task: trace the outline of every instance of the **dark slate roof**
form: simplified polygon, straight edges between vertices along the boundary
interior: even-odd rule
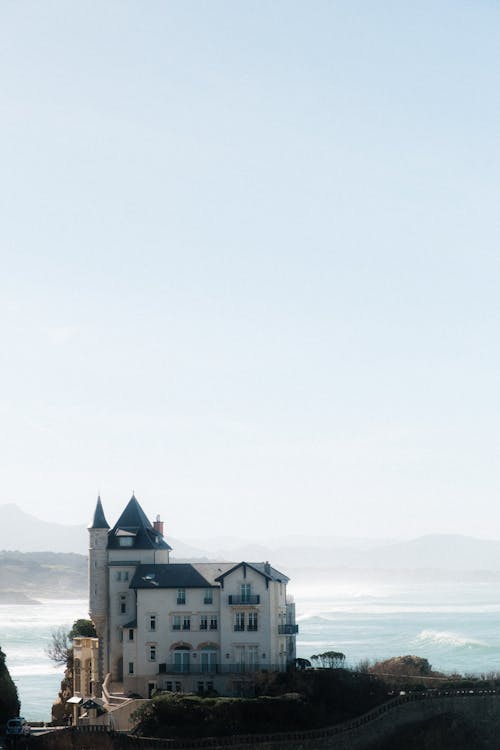
[[[216,581],[220,581],[240,567],[246,566],[256,571],[269,580],[274,581],[287,583],[290,580],[287,576],[271,566],[266,562],[253,562],[251,563],[242,561],[223,573],[214,580]]]
[[[110,529],[109,525],[106,520],[103,509],[101,501],[100,496],[98,496],[97,502],[92,523],[89,529]]]
[[[145,564],[138,567],[130,583],[129,587],[133,589],[178,588],[214,588],[212,584],[198,572],[194,566],[188,563],[174,563],[170,564]]]
[[[162,534],[156,530],[154,528],[145,514],[135,496],[133,495],[114,527],[108,532],[108,549],[120,549],[119,540],[120,536],[134,536],[134,541],[131,549],[166,549],[170,550],[171,548],[164,539]]]

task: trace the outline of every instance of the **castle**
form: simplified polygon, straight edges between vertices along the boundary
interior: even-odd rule
[[[252,677],[258,670],[283,671],[295,661],[295,637],[297,633],[294,604],[287,596],[288,577],[266,562],[170,563],[171,548],[163,536],[163,524],[159,517],[151,524],[134,494],[113,527],[108,524],[99,497],[89,532],[89,612],[99,639],[75,639],[75,696],[84,698],[114,695],[148,698],[157,690],[205,693],[215,691],[222,695],[241,695],[251,691]]]

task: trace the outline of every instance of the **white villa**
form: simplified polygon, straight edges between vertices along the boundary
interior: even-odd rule
[[[152,525],[133,495],[114,527],[109,528],[99,497],[89,532],[89,612],[99,639],[75,638],[74,703],[87,699],[104,697],[106,703],[128,698],[148,698],[156,690],[205,693],[215,690],[222,695],[244,695],[252,684],[252,675],[259,670],[283,671],[295,661],[295,638],[297,631],[294,605],[287,596],[288,577],[272,567],[268,562],[174,563],[169,560],[171,548],[163,536],[163,524],[158,517]]]

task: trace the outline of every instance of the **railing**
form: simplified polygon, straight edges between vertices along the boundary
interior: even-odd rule
[[[213,598],[211,597],[205,597],[203,601],[204,604],[207,605],[213,604]]]
[[[290,635],[297,634],[299,630],[298,624],[283,624],[278,626],[278,635]]]
[[[228,601],[229,605],[260,604],[260,595],[228,595]]]
[[[261,671],[285,671],[286,668],[282,665],[260,664],[227,663],[209,664],[204,664],[191,662],[188,664],[179,664],[163,663],[159,664],[159,669],[158,674],[164,675],[173,674],[189,674],[193,675],[202,674],[250,674]]]

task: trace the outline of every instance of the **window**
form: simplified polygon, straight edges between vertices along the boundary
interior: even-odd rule
[[[207,615],[201,615],[200,620],[200,630],[207,630],[208,628],[208,619]]]
[[[209,650],[203,650],[201,653],[201,668],[202,672],[216,672],[217,668],[217,652]]]
[[[172,692],[173,688],[173,684],[171,681],[167,681],[165,685],[165,689],[168,691]]]
[[[129,579],[129,572],[127,571],[126,570],[123,574],[123,579],[124,581],[128,581]]]
[[[213,602],[213,593],[212,589],[207,589],[205,590],[204,599],[204,604],[212,604]]]
[[[127,610],[127,598],[125,594],[121,594],[119,600],[119,608],[120,614],[126,614]]]
[[[133,673],[134,675],[134,662],[129,662],[128,667],[128,673],[132,675]]]
[[[172,622],[172,629],[175,630],[180,630],[181,628],[181,620],[180,615],[173,615]]]
[[[132,536],[122,536],[124,537],[119,537],[119,546],[122,547],[132,547],[133,545],[134,537]]]
[[[188,673],[190,670],[190,655],[188,650],[179,649],[174,652],[174,671],[177,672]]]
[[[183,604],[182,605],[186,603],[186,593],[184,588],[179,588],[177,591],[177,604],[179,605]]]
[[[257,631],[258,627],[258,616],[257,612],[250,612],[248,615],[248,621],[247,630],[250,631]]]
[[[150,645],[149,648],[149,660],[152,661],[156,661],[157,652],[156,645]]]
[[[183,622],[182,629],[185,630],[190,630],[190,617],[188,616],[184,616],[183,618]]]
[[[149,630],[151,631],[155,631],[156,629],[156,619],[157,621],[156,615],[149,615]]]
[[[204,682],[200,681],[197,684],[197,690],[198,694],[203,694],[204,690]]]
[[[134,629],[130,628],[128,631],[128,639],[129,641],[133,641],[134,639]]]
[[[258,652],[259,650],[257,646],[247,646],[247,661],[248,665],[254,669],[258,667]]]
[[[179,692],[178,693],[182,692],[182,686],[181,682],[175,682],[175,692]]]
[[[235,613],[234,627],[234,631],[244,631],[245,627],[245,614],[246,613],[242,612]]]
[[[240,594],[242,603],[251,601],[250,600],[251,594],[251,584],[247,583],[245,583],[240,585]]]
[[[210,630],[217,630],[218,628],[218,620],[217,615],[211,615],[210,620]]]
[[[117,581],[121,581],[122,576],[121,571],[117,571],[116,575],[116,579]]]

